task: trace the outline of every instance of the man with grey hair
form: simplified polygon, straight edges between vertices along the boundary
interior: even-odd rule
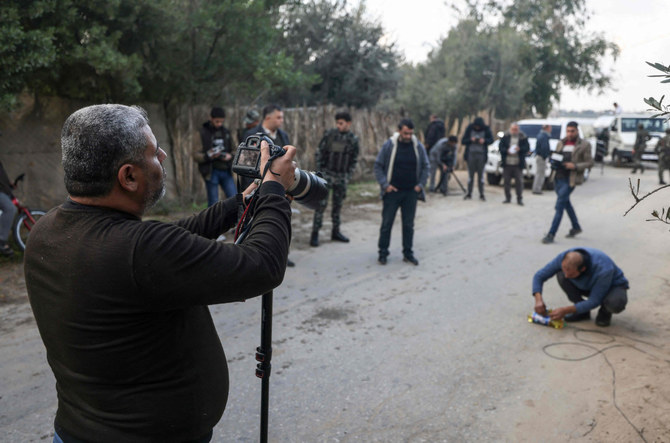
[[[505,197],[504,203],[511,203],[511,182],[513,178],[515,182],[517,204],[523,206],[522,196],[523,188],[523,171],[525,167],[526,156],[530,149],[528,139],[524,133],[520,131],[518,123],[512,123],[509,132],[502,137],[499,143],[499,149],[501,156],[501,162],[503,166],[504,189]]]
[[[286,147],[286,155],[273,161],[272,169],[258,189],[253,222],[245,243],[238,245],[215,242],[217,237],[236,223],[241,194],[219,202],[198,214],[173,223],[141,220],[142,214],[164,194],[164,161],[167,155],[159,146],[143,109],[119,105],[97,105],[78,110],[67,119],[62,130],[63,167],[69,199],[40,219],[32,231],[25,255],[25,277],[30,301],[56,382],[58,405],[55,421],[55,442],[114,442],[135,441],[208,442],[225,409],[228,392],[228,372],[224,353],[208,308],[209,304],[239,301],[265,293],[279,285],[284,277],[290,234],[291,211],[284,193],[293,178],[295,147]],[[269,151],[266,143],[261,148],[261,170],[268,161]]]
[[[629,283],[622,271],[604,252],[593,248],[573,248],[561,253],[534,275],[532,286],[532,290],[535,301],[535,312],[541,315],[548,315],[554,320],[564,319],[569,322],[586,320],[590,319],[590,310],[600,307],[596,318],[596,324],[603,327],[610,326],[612,314],[621,312],[626,308]],[[553,309],[549,314],[542,296],[543,288],[543,283],[555,275],[560,287],[574,305]]]

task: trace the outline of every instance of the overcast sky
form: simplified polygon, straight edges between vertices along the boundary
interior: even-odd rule
[[[610,110],[614,101],[618,102],[625,111],[642,111],[648,108],[642,98],[652,96],[658,98],[665,93],[670,100],[670,84],[661,85],[658,79],[646,77],[655,73],[644,61],[658,62],[670,66],[670,0],[585,0],[592,15],[587,31],[604,33],[605,37],[619,45],[621,53],[617,61],[607,60],[605,69],[611,69],[613,76],[613,89],[605,91],[603,95],[590,94],[586,91],[564,89],[558,108],[565,110]],[[426,59],[427,55],[457,22],[458,16],[441,0],[414,0],[410,2],[390,2],[386,0],[367,0],[367,10],[371,16],[380,19],[391,40],[396,42],[408,61],[420,62]]]

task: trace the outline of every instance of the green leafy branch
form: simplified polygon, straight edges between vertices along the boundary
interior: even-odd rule
[[[651,107],[650,111],[656,111],[659,112],[652,117],[666,117],[670,120],[670,105],[666,104],[664,106],[663,101],[666,95],[663,95],[660,100],[657,100],[653,97],[645,98],[643,101]],[[670,65],[665,66],[660,63],[645,62],[650,66],[663,73],[661,74],[648,75],[651,77],[663,78],[660,83],[670,83]]]

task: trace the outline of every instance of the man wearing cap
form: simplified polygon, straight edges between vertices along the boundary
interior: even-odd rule
[[[220,107],[212,107],[210,114],[210,118],[199,130],[201,145],[194,144],[193,157],[198,164],[199,171],[205,181],[208,202],[208,206],[212,206],[219,200],[218,187],[222,188],[227,198],[236,195],[237,191],[232,174],[233,144],[230,132],[223,124],[225,120],[225,110]]]
[[[245,115],[243,120],[244,128],[238,128],[237,133],[238,144],[243,142],[245,139],[244,135],[251,129],[255,127],[259,124],[260,119],[260,115],[258,111],[251,109]]]

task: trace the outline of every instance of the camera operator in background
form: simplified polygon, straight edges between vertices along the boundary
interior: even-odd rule
[[[435,143],[429,154],[430,166],[430,184],[429,188],[430,192],[436,192],[439,190],[446,197],[448,189],[449,174],[453,171],[456,160],[456,153],[458,140],[456,136],[451,135],[448,137],[443,137]],[[440,172],[440,179],[436,186],[435,181],[438,169]]]
[[[219,200],[218,187],[220,186],[228,198],[234,196],[237,192],[231,169],[233,154],[233,144],[230,132],[223,124],[225,120],[225,110],[219,107],[213,107],[210,113],[210,120],[204,123],[199,131],[201,146],[194,145],[193,157],[198,164],[198,168],[205,182],[208,202],[208,206],[212,206]]]
[[[3,211],[0,215],[0,255],[10,258],[14,256],[14,252],[8,243],[9,234],[15,217],[17,212],[16,206],[12,203],[12,192],[13,186],[9,179],[7,174],[1,162],[0,163],[0,211]]]
[[[41,218],[32,231],[25,255],[25,276],[30,303],[57,383],[58,405],[55,421],[55,442],[208,442],[226,406],[229,384],[226,359],[207,305],[240,301],[266,293],[279,285],[284,276],[291,231],[291,210],[284,190],[293,184],[295,147],[287,146],[285,155],[274,160],[258,192],[253,221],[244,243],[238,245],[216,242],[216,237],[236,224],[243,196],[239,194],[219,202],[200,213],[173,223],[140,220],[145,211],[160,199],[165,190],[164,152],[158,145],[143,109],[119,105],[97,105],[78,110],[67,119],[61,132],[67,201]],[[264,143],[261,156],[262,168],[268,162],[269,150]]]
[[[340,112],[335,115],[336,127],[325,132],[316,152],[316,170],[322,173],[332,191],[332,223],[331,240],[348,243],[349,239],[340,232],[340,214],[343,202],[346,197],[347,184],[355,169],[359,152],[359,141],[357,136],[351,132],[352,117],[348,112]],[[328,201],[328,197],[326,197],[315,212],[310,240],[310,246],[315,247],[319,246],[319,231],[322,225],[323,217]]]
[[[580,138],[577,121],[567,122],[566,137],[559,142],[554,153],[550,156],[552,171],[549,179],[554,181],[554,187],[557,197],[554,217],[549,231],[541,242],[545,244],[553,243],[564,212],[569,216],[572,226],[566,237],[571,238],[582,232],[576,213],[570,201],[570,195],[577,184],[583,183],[584,177],[584,170],[593,166],[590,143]]]
[[[479,178],[477,182],[481,201],[485,201],[484,190],[484,170],[488,157],[488,147],[493,141],[493,136],[490,127],[486,125],[482,117],[477,117],[466,129],[461,142],[465,146],[464,157],[468,167],[468,184],[467,193],[463,198],[467,200],[472,198],[472,193],[474,185],[475,175]]]

